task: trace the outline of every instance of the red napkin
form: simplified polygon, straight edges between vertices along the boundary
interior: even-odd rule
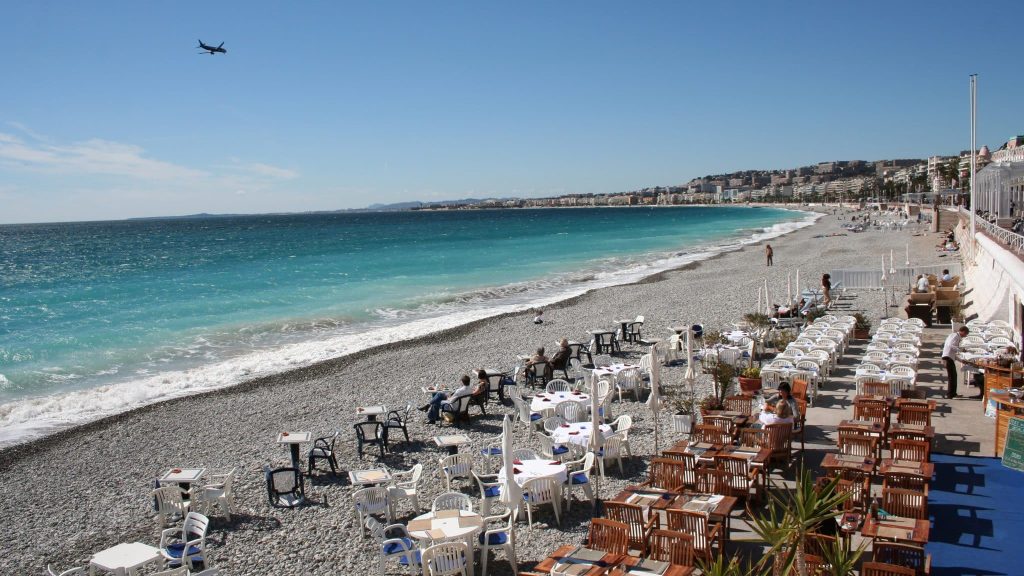
[[[567,434],[571,435],[577,435],[581,432],[577,431],[572,431]]]
[[[560,427],[564,428],[568,428],[571,426],[567,424],[563,424],[561,425],[560,426]]]
[[[513,461],[514,466],[515,465],[521,465],[522,463],[522,461],[517,459]]]
[[[552,465],[558,465],[562,463],[559,461],[550,461],[549,464]]]
[[[179,468],[175,468],[171,470],[171,472],[176,474],[181,472],[182,470]]]
[[[520,474],[521,472],[521,470],[517,468],[513,468],[513,473],[516,474]]]

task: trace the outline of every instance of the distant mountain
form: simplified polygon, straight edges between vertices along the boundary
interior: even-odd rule
[[[422,207],[424,203],[417,201],[413,201],[409,202],[404,202],[388,204],[372,204],[366,208],[366,210],[375,211],[384,211],[407,210]]]
[[[454,206],[479,204],[487,200],[492,200],[505,201],[509,198],[492,199],[464,198],[466,199],[445,200],[426,202],[417,201],[388,204],[373,204],[364,209],[370,211],[391,211],[408,210],[432,206]]]

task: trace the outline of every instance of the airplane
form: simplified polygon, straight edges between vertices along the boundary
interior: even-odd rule
[[[221,42],[220,46],[213,47],[215,46],[208,45],[199,40],[199,44],[197,47],[209,54],[212,55],[216,53],[221,53],[226,54],[227,50],[223,48],[224,42]],[[200,52],[201,55],[204,52]]]

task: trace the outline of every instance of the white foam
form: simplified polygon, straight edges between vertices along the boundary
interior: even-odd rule
[[[189,369],[160,371],[136,370],[137,378],[123,382],[0,404],[0,445],[9,445],[39,437],[57,430],[99,419],[152,403],[232,386],[252,379],[271,375],[378,346],[427,335],[489,317],[550,305],[597,288],[632,283],[654,274],[708,258],[718,253],[736,250],[745,245],[776,237],[812,224],[821,214],[812,214],[803,220],[778,224],[731,243],[694,253],[675,253],[647,262],[625,261],[621,267],[581,276],[586,280],[556,284],[523,283],[494,290],[492,296],[427,305],[411,311],[381,310],[382,324],[376,327],[348,327],[329,336],[243,354]],[[6,378],[0,375],[0,387],[7,385]]]

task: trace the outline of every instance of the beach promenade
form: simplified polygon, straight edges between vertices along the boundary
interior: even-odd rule
[[[582,341],[593,328],[614,328],[616,319],[645,315],[644,333],[667,338],[667,326],[697,322],[711,328],[726,327],[756,307],[758,290],[766,278],[781,303],[788,275],[799,269],[804,286],[816,287],[821,274],[839,268],[866,268],[908,243],[914,264],[940,264],[951,259],[935,251],[938,235],[874,231],[847,235],[831,213],[812,226],[772,240],[775,266],[766,268],[761,244],[646,279],[638,284],[601,289],[545,309],[544,324],[534,326],[530,312],[504,315],[412,341],[401,342],[209,394],[172,400],[0,452],[0,486],[5,494],[0,513],[17,521],[19,536],[5,544],[0,566],[6,573],[41,573],[48,562],[60,566],[84,565],[93,553],[121,542],[158,542],[150,493],[154,479],[170,467],[203,467],[216,473],[237,468],[236,509],[230,521],[214,515],[208,542],[211,558],[224,574],[365,574],[377,571],[377,544],[361,536],[352,508],[353,487],[344,475],[315,474],[306,489],[311,504],[294,510],[275,509],[268,505],[262,469],[287,463],[288,451],[274,440],[282,430],[307,430],[320,437],[340,430],[338,458],[342,472],[381,465],[403,471],[419,461],[426,468],[418,500],[426,507],[445,488],[436,463],[444,454],[430,439],[442,430],[424,423],[419,411],[409,427],[411,442],[393,442],[393,452],[379,459],[373,449],[362,459],[356,454],[353,424],[364,419],[357,406],[422,404],[428,399],[420,388],[429,385],[453,386],[461,375],[477,368],[511,369],[517,357],[565,337]],[[949,327],[926,329],[918,382],[938,401],[936,451],[990,456],[992,421],[984,418],[977,400],[937,398],[944,384],[937,348]],[[515,536],[519,569],[528,569],[561,544],[580,544],[589,527],[590,506],[576,502],[556,530],[549,507],[535,516],[532,531],[521,520]],[[855,346],[808,414],[807,463],[813,466],[826,447],[835,447],[834,426],[851,411],[850,371],[859,351]],[[629,399],[613,405],[616,413],[633,415],[632,452],[622,475],[612,466],[599,492],[605,499],[646,477],[647,461],[655,451],[652,416],[643,403]],[[881,292],[863,291],[841,298],[836,306],[844,313],[862,312],[877,324],[882,315],[901,315],[899,308],[887,308]],[[501,432],[502,417],[514,410],[490,403],[486,414],[461,430],[471,437],[473,452]],[[536,447],[538,441],[517,424],[514,439],[515,446]],[[512,573],[502,553],[488,563],[489,574]],[[662,417],[662,450],[675,440],[665,411]],[[663,370],[664,383],[681,382],[684,368],[670,367]],[[416,515],[405,502],[396,513],[401,522]],[[476,497],[476,485],[461,480],[456,487]],[[638,358],[642,348],[626,347],[627,357]]]

